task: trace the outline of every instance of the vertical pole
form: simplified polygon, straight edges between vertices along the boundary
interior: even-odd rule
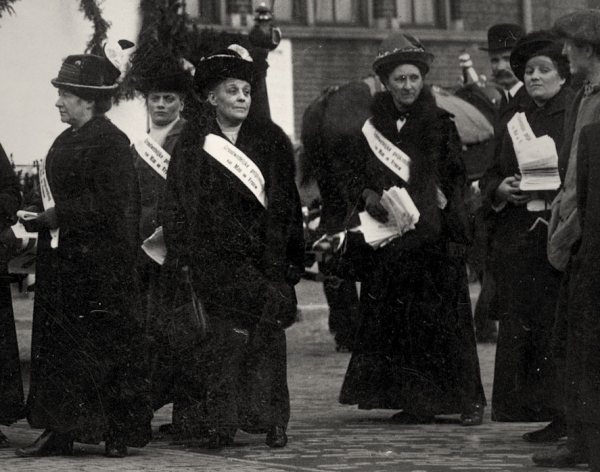
[[[527,34],[533,30],[532,9],[532,4],[531,0],[522,0],[523,26]]]

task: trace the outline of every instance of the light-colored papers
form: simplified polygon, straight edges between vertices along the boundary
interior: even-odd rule
[[[152,235],[145,240],[144,241],[141,247],[148,256],[156,262],[161,265],[163,265],[167,254],[167,250],[164,239],[163,230],[162,226],[159,226]]]
[[[516,113],[508,124],[508,131],[512,138],[521,176],[520,189],[523,191],[556,190],[561,184],[558,168],[558,156],[554,140],[548,136],[535,137],[528,123],[524,113]]]
[[[407,232],[414,229],[420,218],[420,214],[406,189],[395,186],[384,192],[381,199],[381,204],[388,212],[388,222],[382,223],[372,217],[366,212],[359,213],[361,224],[360,229],[364,236],[366,242],[376,249],[385,245],[394,239],[403,235]]]

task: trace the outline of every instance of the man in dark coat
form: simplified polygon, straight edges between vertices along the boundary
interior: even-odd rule
[[[8,260],[4,259],[0,273],[0,424],[7,426],[24,417],[24,406],[23,389],[15,323],[13,310],[9,275],[7,265]],[[0,242],[8,246],[4,248],[5,254],[10,253],[11,245],[14,235],[10,227],[21,204],[21,196],[18,179],[11,164],[2,147],[0,145],[0,232],[7,230],[10,234],[5,240],[4,234],[0,235]],[[5,435],[0,432],[0,448],[9,447],[10,443]]]
[[[565,40],[564,53],[569,57],[571,74],[584,80],[584,85],[577,94],[566,118],[564,143],[559,155],[559,170],[563,184],[552,204],[552,215],[549,226],[548,257],[554,267],[564,272],[558,300],[554,333],[555,341],[554,358],[564,372],[564,382],[568,439],[566,444],[553,451],[536,453],[532,459],[537,464],[552,467],[568,467],[589,461],[592,470],[600,471],[598,416],[595,412],[597,395],[597,372],[589,369],[598,369],[597,355],[598,351],[596,289],[594,285],[595,276],[594,233],[595,157],[593,153],[597,150],[588,129],[586,139],[581,131],[585,126],[600,121],[600,33],[600,13],[596,10],[583,10],[559,18],[554,25],[554,31]],[[586,224],[585,249],[583,245],[582,217],[579,213],[583,208],[591,222]],[[579,166],[580,155],[586,161]]]
[[[187,389],[177,387],[174,406],[174,429],[185,436],[195,438],[208,435],[208,446],[212,448],[231,445],[237,428],[253,433],[267,433],[267,445],[281,448],[287,444],[286,430],[290,411],[287,383],[285,329],[295,321],[296,300],[293,288],[303,267],[304,249],[300,203],[294,180],[294,164],[291,143],[281,129],[269,120],[248,119],[254,70],[247,51],[237,44],[228,48],[205,57],[198,66],[195,77],[196,91],[205,97],[213,111],[207,116],[189,122],[179,142],[169,168],[163,223],[167,248],[165,268],[175,271],[186,267],[194,290],[205,309],[208,331],[204,340],[192,350],[194,359],[182,368],[181,381],[188,380]]]
[[[105,455],[109,457],[125,457],[128,445],[142,447],[151,439],[150,422],[152,415],[148,399],[149,382],[145,379],[142,339],[133,314],[135,291],[133,265],[136,252],[132,239],[134,221],[130,212],[135,175],[128,138],[103,115],[110,107],[119,71],[106,57],[93,55],[75,55],[67,57],[52,84],[59,89],[59,98],[56,103],[62,121],[72,125],[55,140],[40,171],[41,202],[30,210],[39,214],[29,222],[29,229],[38,232],[36,292],[33,317],[31,385],[27,402],[27,417],[31,427],[46,430],[32,445],[17,449],[17,455],[27,457],[72,454],[74,441],[97,443],[105,439]]]
[[[490,165],[498,161],[507,124],[516,112],[527,107],[531,102],[522,82],[514,75],[510,63],[510,55],[518,40],[525,35],[524,29],[519,25],[507,23],[493,25],[488,31],[488,46],[481,49],[488,52],[493,79],[501,92],[501,99],[498,105],[498,112],[494,126],[494,142]],[[495,295],[496,291],[494,273],[495,267],[494,254],[489,245],[488,234],[494,224],[495,215],[482,207],[475,214],[475,223],[478,227],[475,232],[476,237],[475,246],[479,251],[483,252],[485,261],[481,292],[477,302],[474,315],[475,327],[478,340],[483,341],[495,340],[497,333],[494,321],[499,319],[499,311],[498,300]],[[480,181],[480,189],[486,184]]]

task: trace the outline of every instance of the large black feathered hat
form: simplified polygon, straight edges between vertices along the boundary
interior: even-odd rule
[[[406,33],[394,32],[385,39],[381,44],[378,50],[377,56],[372,67],[376,74],[380,76],[394,67],[399,65],[408,63],[417,66],[423,75],[427,74],[434,59],[434,55],[427,52],[424,47],[417,38]]]
[[[193,79],[191,72],[184,65],[184,60],[176,58],[172,53],[156,44],[156,47],[148,48],[143,51],[137,50],[132,59],[132,63],[131,74],[133,87],[146,96],[152,92],[173,92],[178,93],[184,96],[191,90]]]
[[[516,77],[523,82],[524,74],[527,62],[532,58],[538,56],[546,56],[556,63],[560,75],[564,78],[569,78],[569,66],[568,59],[562,54],[563,44],[552,32],[545,30],[541,30],[530,33],[519,40],[516,44],[510,56],[510,61],[511,67]]]
[[[201,58],[197,66],[194,78],[194,86],[197,93],[204,97],[210,89],[225,79],[232,78],[243,80],[253,85],[255,78],[255,69],[252,58],[247,50],[243,47],[234,43],[226,48],[207,55]]]

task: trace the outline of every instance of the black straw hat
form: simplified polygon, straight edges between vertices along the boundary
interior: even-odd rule
[[[118,85],[116,81],[120,74],[120,72],[107,58],[89,54],[82,54],[78,55],[70,55],[63,61],[57,77],[50,81],[55,87],[68,89],[77,95],[83,94],[87,97],[93,97],[98,98],[104,96],[109,96],[117,89]]]
[[[512,49],[516,44],[525,34],[525,30],[519,24],[502,23],[504,24],[496,24],[489,28],[488,33],[488,46],[479,49],[490,52],[494,52],[503,50]]]

